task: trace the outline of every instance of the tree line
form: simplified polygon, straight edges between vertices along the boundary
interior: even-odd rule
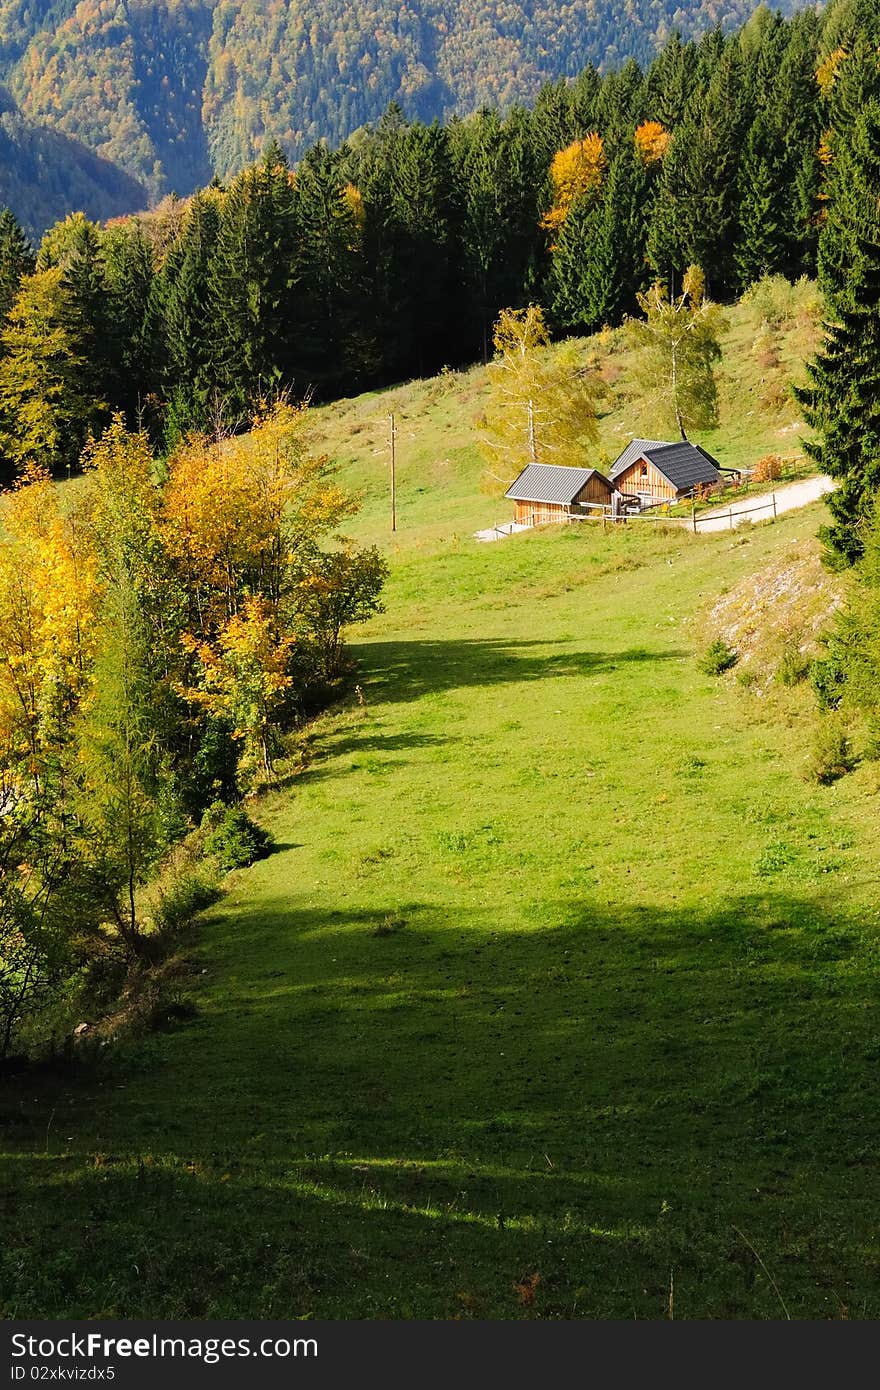
[[[814,274],[839,185],[836,145],[848,139],[867,92],[877,89],[878,0],[847,0],[820,16],[808,10],[788,20],[763,8],[734,36],[715,31],[696,43],[674,36],[646,70],[631,61],[603,76],[594,68],[541,89],[533,110],[483,111],[443,126],[406,120],[398,107],[335,150],[318,143],[292,169],[277,143],[225,187],[216,182],[186,202],[166,201],[153,213],[96,226],[77,214],[52,228],[34,253],[8,213],[0,228],[0,459],[7,478],[31,456],[59,471],[74,463],[85,440],[118,410],[163,448],[221,416],[234,427],[246,420],[255,399],[281,389],[325,399],[489,356],[493,325],[502,309],[540,304],[555,335],[589,332],[637,310],[638,296],[660,279],[676,294],[688,265],[702,266],[711,298],[725,302],[767,273]]]

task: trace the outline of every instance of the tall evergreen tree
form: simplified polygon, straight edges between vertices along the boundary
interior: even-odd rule
[[[291,330],[288,311],[290,280],[294,254],[293,191],[289,166],[278,146],[271,144],[260,161],[234,180],[223,200],[210,274],[211,309],[216,328],[216,378],[224,409],[233,420],[244,420],[254,399],[269,396],[283,384]]]
[[[611,163],[604,187],[596,197],[584,196],[574,205],[560,231],[553,251],[549,280],[553,316],[558,326],[573,332],[590,333],[606,324],[617,324],[634,305],[644,268],[643,229],[645,174],[631,140],[626,142]]]
[[[181,233],[154,282],[150,305],[150,322],[164,349],[162,379],[167,406],[165,432],[168,444],[189,428],[204,428],[209,418],[215,381],[214,363],[216,350],[213,305],[210,297],[212,260],[217,239],[219,218],[218,194],[210,192],[195,195],[191,201]]]
[[[770,137],[763,119],[759,114],[749,131],[740,171],[739,223],[734,251],[734,259],[739,289],[743,290],[763,276],[781,270],[784,264],[786,249],[784,193],[780,183],[778,168],[772,158]]]
[[[23,277],[33,273],[35,266],[34,252],[25,234],[10,209],[4,207],[0,213],[0,323],[5,320],[18,294]]]
[[[345,179],[339,157],[319,145],[299,163],[293,193],[293,215],[296,232],[289,297],[291,330],[287,370],[301,396],[314,389],[325,399],[344,390],[356,390],[376,369],[377,351],[366,306],[366,279],[363,249],[365,212],[359,188]]]
[[[470,312],[474,325],[474,340],[466,346],[481,351],[485,361],[489,355],[492,325],[504,304],[517,304],[523,293],[529,259],[536,251],[539,212],[536,168],[529,142],[523,138],[526,128],[522,120],[513,118],[503,123],[496,112],[483,111],[451,128],[450,147],[459,199],[459,234]]]
[[[460,311],[460,280],[454,260],[455,245],[451,169],[447,133],[437,126],[407,125],[398,109],[391,108],[379,125],[359,182],[365,209],[365,251],[373,287],[377,333],[387,378],[429,373],[460,356],[457,333]]]
[[[656,274],[673,287],[680,285],[688,266],[694,264],[715,268],[719,261],[719,246],[723,244],[724,229],[720,222],[718,193],[713,176],[713,153],[696,98],[686,120],[676,131],[664,159],[648,218],[647,256]]]
[[[116,350],[120,385],[118,400],[130,424],[134,426],[155,393],[162,346],[156,339],[156,325],[150,313],[154,274],[152,250],[138,219],[129,219],[107,229],[103,237],[103,247],[108,314]]]
[[[833,196],[820,247],[828,316],[825,343],[809,369],[809,385],[797,393],[817,437],[804,447],[838,486],[827,498],[833,521],[824,533],[829,559],[837,565],[853,564],[862,554],[865,529],[873,513],[880,487],[880,102],[872,101],[847,135],[836,139]],[[837,256],[842,245],[852,250],[848,280]],[[827,242],[833,239],[834,257],[827,255]]]

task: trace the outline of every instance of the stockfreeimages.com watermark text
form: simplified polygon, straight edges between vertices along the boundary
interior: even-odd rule
[[[209,1366],[234,1358],[265,1358],[318,1357],[318,1344],[316,1338],[225,1338],[167,1337],[157,1334],[135,1337],[111,1337],[100,1333],[66,1334],[58,1337],[38,1336],[16,1333],[11,1336],[11,1380],[39,1379],[78,1380],[113,1380],[116,1376],[113,1361],[132,1358],[145,1359],[167,1358],[199,1361]],[[63,1373],[44,1377],[45,1363],[57,1361],[83,1360],[93,1363],[89,1366],[52,1368]]]

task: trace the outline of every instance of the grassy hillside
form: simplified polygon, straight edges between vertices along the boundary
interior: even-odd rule
[[[720,595],[804,548],[821,518],[817,507],[733,538],[633,526],[612,535],[587,527],[524,534],[492,547],[436,535],[435,505],[460,533],[490,515],[469,442],[450,427],[477,407],[476,395],[455,408],[447,381],[428,411],[448,472],[406,475],[404,546],[394,553],[387,612],[364,632],[356,650],[366,704],[351,699],[303,733],[282,785],[261,808],[279,844],[272,857],[234,878],[227,899],[182,952],[177,987],[197,1011],[190,1021],[117,1049],[77,1080],[36,1078],[8,1085],[1,1101],[0,1309],[6,1316],[667,1317],[871,1317],[880,1316],[880,1257],[874,1212],[880,1120],[876,1095],[876,774],[869,766],[829,789],[801,777],[812,725],[807,691],[768,687],[762,697],[699,673],[694,658],[711,632],[706,615]],[[381,512],[366,447],[356,467],[370,489],[364,529],[378,531]],[[340,431],[373,408],[366,401],[338,415]]]
[[[360,489],[365,505],[350,529],[362,538],[389,541],[389,414],[394,411],[398,430],[396,453],[398,546],[421,545],[453,535],[464,536],[513,515],[502,494],[519,469],[512,461],[511,476],[502,481],[489,475],[479,451],[479,424],[485,408],[486,376],[482,366],[466,372],[448,372],[390,390],[369,393],[315,410],[315,442],[343,465],[346,479]],[[720,428],[697,438],[727,467],[750,467],[766,453],[778,453],[798,472],[809,466],[800,447],[804,430],[789,388],[803,376],[803,362],[812,354],[818,338],[819,302],[815,286],[806,280],[792,286],[779,276],[759,285],[729,311],[719,375]],[[584,460],[601,468],[613,460],[635,432],[654,438],[657,424],[646,415],[632,384],[631,357],[623,332],[616,329],[581,342],[582,360],[595,364],[607,389],[602,406],[600,446]]]

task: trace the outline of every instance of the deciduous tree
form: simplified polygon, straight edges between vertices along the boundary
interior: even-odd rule
[[[702,273],[699,267],[692,266],[685,272],[681,293],[671,297],[662,283],[656,283],[645,293],[637,296],[645,318],[626,321],[630,339],[638,351],[635,379],[641,392],[642,410],[655,433],[676,429],[683,440],[687,439],[687,429],[710,429],[717,423],[717,394],[714,365],[721,355],[719,337],[724,321],[720,308],[706,298]]]

